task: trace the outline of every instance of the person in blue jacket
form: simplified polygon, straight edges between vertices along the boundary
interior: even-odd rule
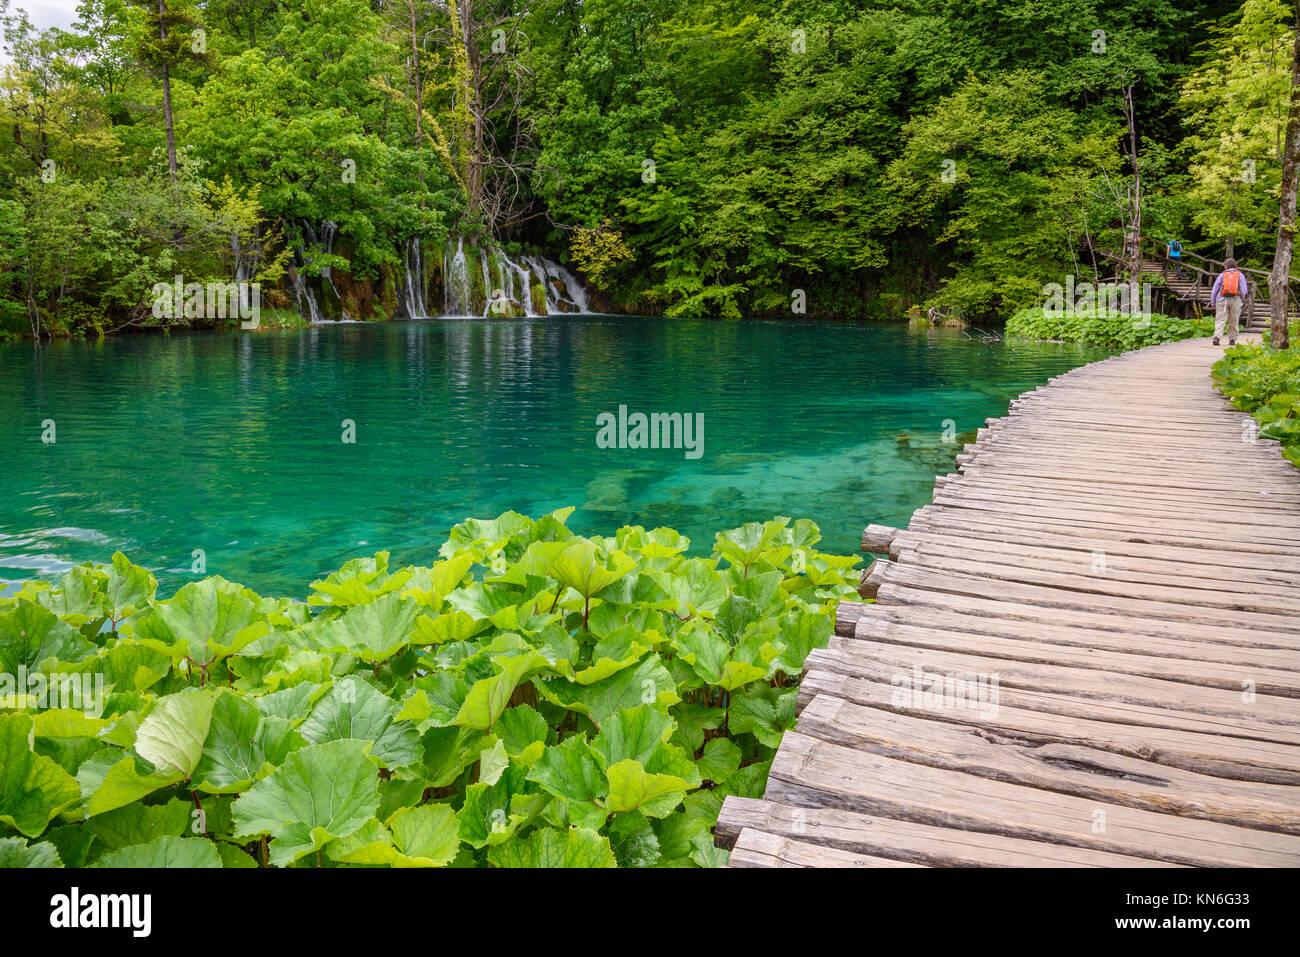
[[[1167,245],[1167,256],[1172,263],[1177,273],[1177,277],[1181,280],[1183,276],[1181,269],[1181,260],[1183,248],[1180,241],[1176,239],[1171,239]]]

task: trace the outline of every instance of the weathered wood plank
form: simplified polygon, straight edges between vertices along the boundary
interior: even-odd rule
[[[731,853],[731,865],[737,867],[829,867],[842,868],[919,867],[923,865],[846,851],[838,848],[804,842],[758,830],[746,829],[741,832]]]
[[[1300,834],[1300,788],[1225,779],[1169,767],[1085,746],[1061,744],[1031,745],[990,734],[975,727],[861,706],[827,695],[817,695],[800,716],[799,733],[913,763],[954,770],[996,780],[1159,812],[1258,829]]]
[[[928,767],[825,742],[794,731],[787,733],[772,765],[766,797],[796,806],[831,807],[940,826],[1087,848],[1194,866],[1265,866],[1292,867],[1300,865],[1300,837],[1199,820],[1195,820],[988,779],[951,770]]]
[[[1200,773],[1243,780],[1300,786],[1300,750],[1293,735],[1275,735],[1285,740],[1275,741],[1240,736],[1241,729],[1229,722],[1187,712],[1170,711],[1123,703],[1103,702],[1041,692],[1000,688],[998,710],[978,711],[941,702],[920,707],[888,680],[817,670],[808,672],[800,686],[800,702],[804,707],[820,693],[865,705],[965,724],[1029,742],[1070,744],[1108,751]]]
[[[939,867],[1042,867],[1150,867],[1173,866],[1149,859],[916,823],[831,808],[805,808],[730,796],[725,799],[716,830],[719,846],[731,847],[744,831],[755,831],[895,861]]]

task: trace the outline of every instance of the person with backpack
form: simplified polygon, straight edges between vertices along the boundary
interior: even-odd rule
[[[1183,248],[1180,241],[1176,239],[1171,239],[1167,245],[1167,256],[1175,268],[1178,280],[1182,280],[1183,276],[1181,268],[1181,260]]]
[[[1224,270],[1216,279],[1211,291],[1210,307],[1215,310],[1215,320],[1213,345],[1218,346],[1226,324],[1228,333],[1228,346],[1234,346],[1239,329],[1239,323],[1243,304],[1250,291],[1250,285],[1245,275],[1237,266],[1236,259],[1230,258],[1224,262]]]

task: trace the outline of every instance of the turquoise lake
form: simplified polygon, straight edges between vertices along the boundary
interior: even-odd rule
[[[302,330],[233,334],[176,334],[0,347],[0,581],[52,576],[83,560],[107,561],[116,549],[155,571],[166,594],[192,578],[193,550],[204,551],[207,570],[270,594],[305,596],[308,582],[353,557],[387,549],[396,564],[432,562],[450,527],[468,516],[491,517],[510,508],[535,516],[569,504],[578,508],[568,523],[576,532],[610,534],[623,525],[672,526],[691,538],[695,553],[709,552],[715,531],[778,515],[812,518],[822,527],[824,550],[858,555],[861,531],[868,522],[902,525],[931,497],[934,475],[950,471],[959,443],[944,443],[945,426],[962,434],[1005,412],[1009,399],[1058,373],[1109,354],[1103,350],[1056,344],[986,342],[947,329],[915,332],[901,326],[773,321],[701,321],[585,316],[536,319],[325,325]],[[679,449],[597,448],[597,416],[633,412],[702,414],[705,440],[699,459]],[[345,419],[355,424],[355,442],[345,442]]]

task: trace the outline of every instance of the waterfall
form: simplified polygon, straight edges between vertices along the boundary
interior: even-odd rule
[[[320,323],[323,318],[314,294],[304,280],[300,267],[295,267],[289,270],[296,306],[300,315],[305,315],[310,323]]]
[[[323,280],[328,283],[335,300],[338,304],[341,317],[345,320],[351,319],[342,303],[342,298],[332,280],[332,268],[326,265],[321,268],[320,273]],[[322,223],[324,237],[323,248],[326,255],[332,255],[332,249],[338,226],[336,221],[327,220]]]
[[[573,274],[554,261],[538,255],[523,255],[515,262],[502,248],[486,244],[477,248],[478,267],[482,278],[484,302],[479,303],[469,272],[469,260],[476,248],[471,245],[467,251],[464,238],[457,236],[454,241],[449,237],[443,249],[443,317],[520,315],[533,317],[565,313],[588,312],[588,296]],[[408,240],[405,252],[405,310],[411,318],[423,318],[429,315],[424,303],[422,284],[415,278],[423,275],[423,252],[419,239]],[[545,308],[535,308],[532,296],[533,282],[541,282],[545,293]],[[498,302],[508,304],[509,308],[492,308]]]
[[[589,310],[587,294],[575,277],[566,269],[550,259],[539,256],[529,256],[523,258],[545,290],[547,313],[585,313]]]
[[[424,290],[424,266],[423,243],[421,237],[410,237],[404,246],[404,273],[403,304],[409,318],[425,318],[429,315],[425,301]]]
[[[470,309],[471,288],[463,245],[463,238],[457,237],[455,254],[451,253],[451,243],[448,239],[444,252],[444,267],[443,271],[444,291],[444,316],[469,316]]]
[[[553,273],[564,285],[570,302],[576,307],[576,312],[585,313],[589,312],[587,295],[580,283],[568,270],[556,263],[547,261]]]
[[[494,291],[490,274],[486,249],[480,246],[479,252],[479,256],[484,288],[485,303],[483,315],[488,315],[489,304],[491,300]]]

